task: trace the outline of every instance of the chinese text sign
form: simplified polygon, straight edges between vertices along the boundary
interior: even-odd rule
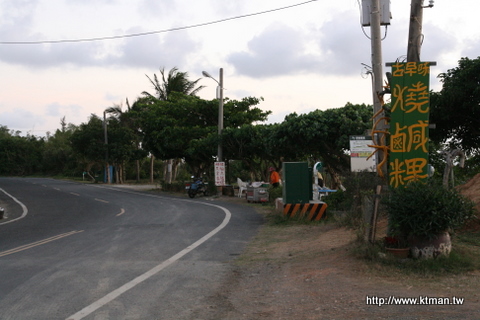
[[[218,186],[224,186],[225,184],[225,162],[215,162],[215,185]]]
[[[375,155],[372,155],[374,148],[368,146],[373,144],[372,137],[370,136],[350,136],[350,148],[351,172],[357,172],[366,170],[371,171],[376,171],[376,164]]]
[[[429,76],[430,72],[428,63],[422,62],[407,62],[405,63],[397,63],[392,66],[391,97],[390,145],[389,166],[389,185],[395,188],[403,186],[410,181],[427,178],[428,150],[428,133],[430,102],[429,97]]]

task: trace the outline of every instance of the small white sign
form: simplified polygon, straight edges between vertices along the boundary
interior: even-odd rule
[[[373,145],[372,136],[350,136],[350,148],[351,170],[353,172],[366,170],[376,172],[375,154],[370,159],[366,159],[376,150],[368,145]]]
[[[225,184],[225,162],[215,162],[215,185],[218,186],[224,186]]]

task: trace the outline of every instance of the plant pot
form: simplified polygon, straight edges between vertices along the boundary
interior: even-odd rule
[[[449,256],[452,247],[451,240],[450,236],[448,232],[444,232],[430,238],[426,237],[414,236],[410,237],[409,240],[411,250],[413,258],[428,259],[435,258],[439,256]]]
[[[387,248],[389,247],[385,248],[387,252],[388,253],[392,254],[395,257],[399,259],[404,259],[408,258],[410,252],[410,248]]]

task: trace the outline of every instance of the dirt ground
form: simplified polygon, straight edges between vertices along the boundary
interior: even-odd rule
[[[267,225],[261,228],[258,234],[239,257],[229,265],[230,271],[215,294],[204,298],[192,308],[191,320],[256,319],[286,320],[311,319],[480,319],[480,272],[476,271],[467,274],[431,277],[427,278],[416,275],[405,275],[394,270],[388,272],[357,257],[352,253],[357,236],[353,230],[337,227],[333,224],[307,225]],[[473,199],[480,194],[480,174],[469,184],[461,191]],[[392,298],[417,298],[417,304],[386,304]],[[454,297],[465,299],[463,304],[438,305],[433,302],[447,302],[443,298],[449,298],[451,303]],[[244,199],[224,197],[217,201],[232,201],[246,204]],[[259,214],[266,209],[258,204]],[[152,187],[143,186],[144,190]]]
[[[201,305],[195,306],[192,319],[349,319],[480,319],[480,272],[473,272],[468,274],[429,278],[413,275],[406,276],[395,271],[376,270],[375,266],[355,256],[352,252],[356,236],[353,230],[335,227],[333,224],[321,225],[264,226],[242,255],[231,266],[231,273],[215,295],[205,298]],[[390,297],[401,298],[417,298],[417,305],[378,305],[383,301],[375,298],[384,298],[386,302]],[[449,298],[452,304],[453,297],[465,299],[463,304],[438,305],[433,301],[444,302]],[[366,304],[369,297],[372,304]]]

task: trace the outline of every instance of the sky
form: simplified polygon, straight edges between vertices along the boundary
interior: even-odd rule
[[[124,105],[127,98],[132,104],[144,90],[153,94],[154,90],[147,76],[159,75],[162,67],[167,71],[175,67],[188,74],[191,80],[202,78],[199,84],[207,86],[198,93],[201,98],[210,100],[216,97],[216,81],[202,76],[202,71],[206,71],[218,80],[220,67],[224,70],[225,97],[238,100],[250,96],[264,98],[259,107],[272,112],[267,123],[283,122],[285,116],[293,112],[300,114],[344,106],[348,102],[355,104],[372,104],[372,83],[367,71],[371,61],[370,27],[361,27],[361,0],[240,0],[0,0],[0,125],[25,134],[44,136],[60,128],[60,120],[77,125],[87,121],[91,114],[102,116],[104,110],[115,105]],[[431,90],[440,91],[439,74],[457,66],[461,57],[477,58],[480,54],[480,2],[476,0],[436,0],[433,8],[425,8],[423,14],[423,40],[421,61],[436,61],[437,65],[431,68]],[[391,24],[382,28],[383,63],[406,59],[410,10],[410,0],[390,0]],[[150,34],[92,41],[75,40],[107,38],[143,33]]]

